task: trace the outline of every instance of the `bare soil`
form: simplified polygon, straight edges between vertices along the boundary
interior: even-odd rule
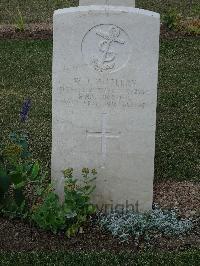
[[[53,32],[52,25],[47,23],[42,23],[38,24],[32,24],[26,25],[24,31],[21,32],[16,30],[15,26],[11,25],[0,25],[0,39],[31,39],[35,40],[39,39],[43,40],[48,39],[52,39],[53,35]]]
[[[41,23],[37,24],[36,23],[32,24],[27,24],[25,27],[24,31],[21,32],[16,30],[15,26],[13,25],[0,25],[0,39],[31,39],[35,40],[40,39],[46,40],[44,39],[52,39],[53,37],[53,33],[52,24],[48,23]],[[187,33],[178,31],[174,31],[170,30],[166,27],[163,25],[161,25],[161,38],[173,39],[176,38],[193,36],[191,33]],[[195,37],[199,37],[195,35],[194,36]]]
[[[37,228],[30,223],[18,220],[10,220],[6,218],[0,217],[0,251],[37,251],[41,250],[54,251],[58,250],[71,251],[108,251],[117,252],[126,250],[127,251],[141,251],[146,249],[163,250],[185,250],[189,248],[200,248],[200,226],[199,221],[200,199],[200,183],[184,182],[172,182],[168,181],[154,185],[154,202],[158,203],[161,207],[167,208],[178,207],[180,210],[180,215],[184,217],[193,217],[195,226],[191,232],[180,237],[162,237],[159,235],[155,236],[149,247],[141,240],[138,245],[133,239],[128,243],[121,243],[115,238],[100,228],[94,220],[96,218],[91,219],[85,227],[82,233],[73,238],[69,238],[63,233],[55,235]]]

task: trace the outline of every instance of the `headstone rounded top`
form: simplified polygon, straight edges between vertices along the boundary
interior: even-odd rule
[[[102,5],[123,6],[135,7],[135,0],[79,0],[79,6],[83,6],[96,5]]]

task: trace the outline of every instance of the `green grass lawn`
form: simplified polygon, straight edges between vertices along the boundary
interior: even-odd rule
[[[160,50],[159,80],[157,122],[155,176],[156,180],[164,179],[191,180],[200,180],[200,123],[199,118],[200,104],[199,75],[200,71],[199,66],[200,39],[196,38],[188,38],[186,39],[162,40]],[[0,137],[6,138],[9,132],[19,128],[19,113],[23,100],[30,96],[32,102],[32,107],[29,120],[25,128],[29,133],[31,146],[35,158],[39,158],[46,167],[50,164],[51,134],[51,85],[52,41],[48,40],[32,41],[2,40],[0,43],[0,58],[1,62],[0,73],[0,121],[1,125],[0,130]]]
[[[156,266],[160,265],[169,266],[173,265],[192,266],[199,265],[200,255],[199,250],[190,251],[175,253],[140,253],[136,254],[132,253],[123,253],[115,255],[110,253],[73,253],[59,252],[47,253],[43,252],[31,253],[18,253],[14,252],[10,253],[0,253],[0,265],[4,266],[11,265],[27,265],[25,266],[34,265],[57,265],[92,266],[103,265],[107,266],[128,265],[133,265],[142,266],[147,265]]]
[[[79,5],[77,0],[37,0],[39,1],[33,0],[0,0],[0,24],[7,23],[14,24],[18,16],[17,14],[19,9],[24,17],[25,23],[36,22],[52,22],[52,15],[54,10],[65,7],[75,6]],[[136,0],[136,7],[147,9],[158,12],[162,15],[169,11],[171,9],[175,9],[179,12],[186,16],[195,16],[199,15],[200,11],[200,0]]]

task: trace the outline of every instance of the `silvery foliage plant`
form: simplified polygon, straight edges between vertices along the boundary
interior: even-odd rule
[[[120,212],[113,212],[106,214],[101,213],[99,216],[99,222],[102,227],[112,233],[112,235],[118,237],[122,242],[129,241],[130,237],[133,237],[137,241],[142,238],[147,241],[151,239],[156,235],[169,236],[174,236],[181,235],[187,232],[192,229],[193,224],[191,219],[184,219],[178,217],[176,209],[168,210],[163,210],[156,205],[155,205],[153,210],[145,213],[140,213],[132,211]]]

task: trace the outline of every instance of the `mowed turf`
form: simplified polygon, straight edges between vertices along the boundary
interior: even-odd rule
[[[151,266],[158,265],[168,266],[173,265],[192,266],[199,265],[200,254],[199,250],[191,250],[187,251],[175,253],[173,252],[159,253],[126,253],[122,253],[114,254],[106,252],[100,253],[90,252],[92,253],[86,253],[82,252],[78,253],[54,252],[49,253],[45,252],[25,252],[21,253],[13,252],[0,252],[0,265],[4,266],[9,265],[66,265],[75,266],[79,265],[84,266],[97,266],[95,265],[108,266],[106,265],[112,266],[123,265],[121,266],[129,265],[142,266],[147,265]]]
[[[160,48],[159,80],[158,98],[157,119],[156,149],[155,170],[155,180],[167,179],[188,180],[200,180],[200,121],[199,117],[200,111],[200,100],[199,79],[200,68],[199,64],[200,44],[200,39],[194,38],[189,38],[185,39],[162,40]],[[0,137],[5,139],[10,132],[20,128],[19,115],[20,109],[23,102],[26,98],[31,98],[32,102],[32,106],[28,122],[24,127],[25,131],[29,132],[30,145],[35,158],[39,158],[43,165],[49,169],[50,163],[51,141],[51,75],[52,53],[52,41],[49,40],[31,41],[4,40],[0,42],[0,100]]]
[[[25,23],[42,22],[52,22],[53,11],[57,9],[67,7],[74,6],[78,6],[78,0],[37,0],[39,1],[33,0],[0,0],[0,24],[11,24],[15,23],[19,16],[18,11],[19,9],[23,17]],[[182,13],[183,16],[198,16],[200,12],[200,0],[136,0],[136,7],[142,8],[150,10],[161,13],[161,17],[162,16],[167,13],[172,9],[176,9],[178,13]]]

